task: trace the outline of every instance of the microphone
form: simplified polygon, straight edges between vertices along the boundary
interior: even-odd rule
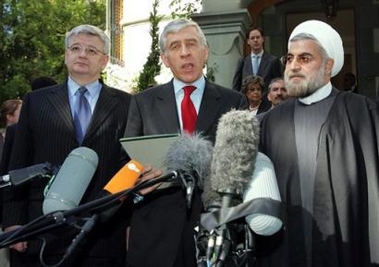
[[[242,195],[250,180],[253,172],[255,159],[258,151],[259,133],[259,124],[252,113],[247,110],[232,110],[224,114],[220,119],[216,133],[216,138],[211,167],[211,172],[210,179],[205,181],[204,188],[203,199],[205,207],[220,206],[224,208],[229,207],[233,198]]]
[[[211,167],[211,173],[209,181],[205,181],[203,197],[203,201],[208,210],[219,211],[218,218],[221,222],[228,216],[228,208],[232,205],[232,201],[236,198],[240,198],[247,186],[251,178],[258,149],[259,139],[259,124],[254,115],[249,110],[232,110],[224,114],[220,119],[216,133],[216,138]],[[230,238],[231,234],[225,222],[210,232],[210,239],[214,239],[215,242],[209,240],[206,252],[206,259],[208,266],[218,265],[222,265],[226,257],[230,252]]]
[[[102,196],[113,195],[121,192],[133,187],[135,185],[143,170],[142,165],[138,162],[134,160],[131,160],[121,168],[111,179],[103,188]],[[81,231],[77,235],[72,241],[69,247],[67,248],[63,258],[66,259],[75,250],[78,245],[84,238],[94,227],[98,220],[105,221],[109,219],[118,209],[123,203],[126,197],[121,197],[116,203],[113,201],[110,202],[101,206],[101,210],[105,208],[107,210],[100,213],[96,212],[99,208],[95,209],[95,212],[84,224],[81,228]]]
[[[50,163],[46,162],[47,163],[43,163],[30,166],[25,168],[14,170],[8,171],[10,172],[6,175],[0,176],[0,188],[2,188],[8,186],[17,186],[24,183],[29,181],[37,177],[47,177],[51,178],[54,174],[56,172],[56,168]]]
[[[99,214],[94,214],[93,216],[88,219],[87,220],[81,228],[81,230],[77,235],[72,241],[70,245],[67,248],[64,255],[63,256],[63,260],[67,259],[73,252],[81,241],[83,240],[87,233],[88,233],[92,230],[96,223],[98,219]]]
[[[45,189],[46,194],[43,203],[43,213],[46,214],[57,211],[63,211],[72,209],[77,207],[97,168],[98,162],[98,157],[95,151],[86,147],[78,147],[70,152],[61,167],[55,178],[51,180]]]
[[[85,222],[80,228],[81,230],[66,250],[65,257],[72,253],[75,248],[85,236],[94,226],[98,220],[104,221],[114,214],[119,206],[115,207],[112,206],[119,203],[125,199],[123,191],[132,188],[143,170],[142,165],[133,160],[129,162],[121,169],[116,174],[105,186],[101,197],[90,202],[77,206],[94,173],[97,165],[97,155],[92,149],[81,147],[72,151],[67,158],[45,197],[43,205],[43,211],[45,215],[19,229],[4,234],[0,236],[0,247],[4,247],[19,241],[23,241],[40,234],[74,222],[77,226],[77,215],[83,212],[91,212],[93,215],[89,218],[84,218]],[[101,213],[100,212],[111,206],[113,207]],[[78,182],[81,178],[86,181]],[[70,182],[70,186],[65,185]]]
[[[190,207],[195,186],[197,185],[202,189],[205,180],[208,180],[210,175],[210,168],[212,157],[213,146],[211,141],[205,139],[199,134],[192,135],[182,134],[178,139],[173,142],[167,150],[164,160],[164,165],[168,171],[179,171],[182,184],[186,190],[187,206]]]
[[[101,194],[102,196],[113,195],[134,187],[143,170],[143,166],[137,161],[132,159],[119,170],[103,188],[104,192]],[[100,217],[101,221],[105,221],[109,219],[117,210],[123,203],[126,197],[120,197],[115,206],[110,208],[108,207],[106,211],[102,212]],[[115,205],[113,202],[105,206],[111,206]]]
[[[243,202],[253,201],[260,198],[269,198],[277,201],[281,201],[280,195],[277,183],[273,164],[269,158],[262,153],[258,152],[256,160],[254,172],[250,181],[243,195]],[[263,212],[258,210],[246,216],[245,219],[251,230],[260,235],[267,236],[273,235],[281,229],[282,225],[282,221],[277,216],[269,215],[268,212],[263,213]]]
[[[143,166],[138,162],[137,161],[132,159],[119,170],[109,182],[105,185],[104,190],[109,194],[115,194],[133,187],[136,183],[143,170]]]

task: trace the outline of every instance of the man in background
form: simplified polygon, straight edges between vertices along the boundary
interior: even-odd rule
[[[287,89],[286,89],[284,80],[280,77],[271,80],[268,86],[268,91],[267,98],[271,103],[271,109],[275,107],[279,104],[286,100],[288,97]]]
[[[274,78],[282,76],[282,68],[280,63],[279,58],[264,51],[264,34],[262,29],[258,27],[254,26],[249,29],[247,36],[247,44],[250,46],[251,54],[245,57],[240,58],[237,63],[235,74],[233,80],[233,89],[239,91],[241,90],[242,82],[245,77],[249,75],[257,75],[263,77],[265,86],[266,89],[270,81]]]
[[[343,84],[344,88],[342,89],[345,91],[355,93],[359,93],[358,90],[358,88],[356,84],[356,78],[355,74],[351,73],[347,73],[344,75]]]

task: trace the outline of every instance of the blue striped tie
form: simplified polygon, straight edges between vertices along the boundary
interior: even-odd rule
[[[86,91],[87,93],[87,88],[85,87],[80,87],[75,94],[77,97],[74,114],[74,122],[76,135],[78,140],[79,144],[82,144],[83,139],[87,130],[91,117],[91,108],[89,103],[86,97],[85,96]]]
[[[254,55],[253,58],[253,74],[256,75],[257,75],[259,66],[259,57],[258,55]]]

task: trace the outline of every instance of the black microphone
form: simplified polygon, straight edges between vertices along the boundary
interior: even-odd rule
[[[213,146],[211,142],[200,135],[201,134],[193,135],[183,134],[178,139],[173,142],[167,150],[164,160],[164,165],[168,171],[178,171],[181,182],[186,191],[187,207],[190,208],[195,185],[202,189],[205,180],[208,180],[210,175],[210,168],[212,157]]]
[[[77,207],[87,188],[97,168],[98,162],[98,157],[95,151],[86,147],[78,147],[70,152],[70,153],[65,160],[55,178],[51,180],[45,190],[47,190],[43,203],[43,213],[46,214],[56,211],[63,211],[72,209]]]
[[[54,175],[57,170],[55,166],[50,163],[46,162],[47,163],[43,163],[34,165],[24,168],[8,171],[10,172],[6,175],[0,176],[0,188],[8,186],[17,186],[38,177],[46,177],[50,178]]]
[[[73,252],[81,241],[83,240],[87,233],[88,233],[92,230],[99,218],[99,216],[98,214],[94,214],[89,218],[87,220],[81,228],[81,230],[78,235],[74,238],[69,246],[66,250],[64,256],[63,254],[63,259],[65,259],[69,257]]]

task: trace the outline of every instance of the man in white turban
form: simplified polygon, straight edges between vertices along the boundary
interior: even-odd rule
[[[257,237],[258,266],[292,267],[296,266],[307,267],[364,267],[379,264],[379,167],[378,156],[379,116],[376,103],[366,97],[337,90],[330,82],[330,78],[338,73],[343,65],[344,54],[341,37],[334,29],[324,22],[313,20],[301,23],[293,30],[288,43],[288,53],[282,58],[285,65],[285,82],[288,94],[294,97],[275,108],[264,117],[261,124],[261,151],[271,159],[275,167],[280,192],[284,204],[284,224],[283,231],[271,237]]]

